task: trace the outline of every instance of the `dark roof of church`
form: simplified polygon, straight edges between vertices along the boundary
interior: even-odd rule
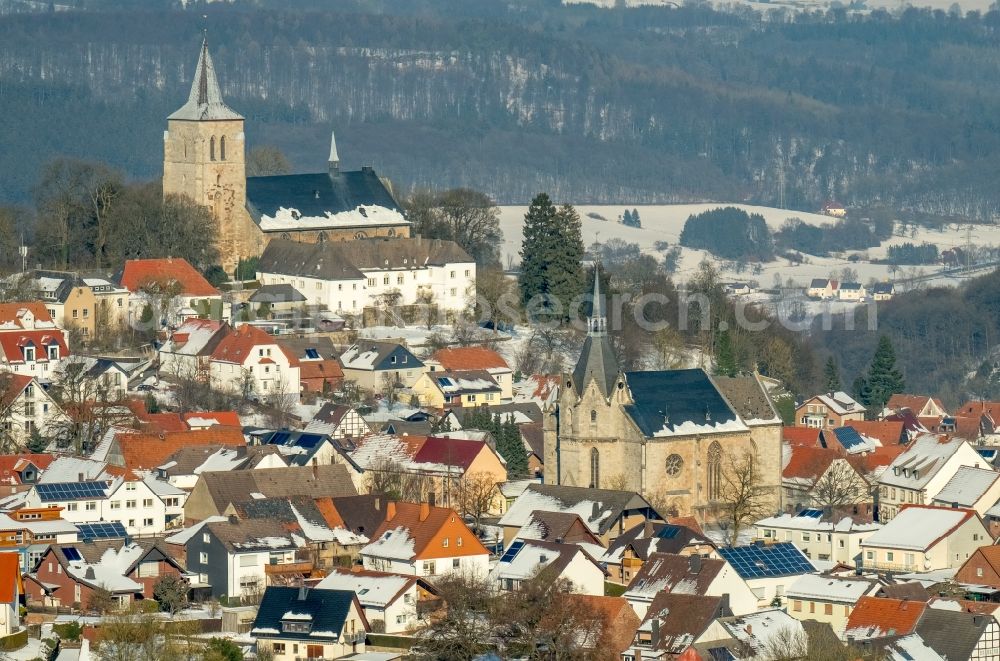
[[[217,120],[242,120],[242,116],[227,106],[223,99],[211,56],[205,39],[202,44],[187,102],[167,118],[173,120],[208,121]]]
[[[379,206],[402,213],[402,209],[372,168],[364,168],[357,171],[341,171],[256,177],[248,177],[246,183],[247,209],[258,224],[263,216],[275,216],[280,208],[294,208],[304,217],[321,217],[328,213],[333,214],[355,210],[358,206]]]
[[[595,379],[600,390],[606,398],[611,392],[619,370],[615,354],[606,335],[588,335],[584,343],[580,357],[573,371],[573,385],[578,393],[582,393],[589,383],[591,378]]]
[[[678,427],[688,422],[700,425],[717,425],[740,420],[703,369],[696,368],[682,370],[625,372],[625,378],[634,403],[624,408],[646,437],[651,437],[665,428],[671,432],[676,432]]]

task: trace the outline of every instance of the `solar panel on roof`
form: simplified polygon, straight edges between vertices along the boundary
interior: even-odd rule
[[[60,501],[93,498],[103,498],[106,494],[107,485],[103,482],[81,482],[77,483],[45,483],[36,485],[37,493],[42,501]]]
[[[78,561],[82,560],[82,556],[78,550],[74,547],[63,547],[63,553],[68,561]]]
[[[660,539],[671,539],[677,536],[680,531],[680,527],[667,524],[653,535],[653,536]]]
[[[295,443],[299,446],[306,448],[312,448],[319,444],[323,437],[322,435],[314,434],[301,434]]]
[[[823,514],[822,510],[809,508],[811,509],[803,509],[797,516],[813,518],[821,518]]]
[[[269,443],[272,444],[277,444],[281,445],[285,444],[290,437],[290,432],[275,432],[271,437]]]
[[[781,576],[810,572],[815,570],[805,556],[793,545],[789,543],[781,543],[768,546],[762,546],[754,545],[719,549],[720,555],[733,566],[743,578],[757,578]]]
[[[500,562],[511,562],[524,545],[524,541],[520,540],[515,540],[500,559]]]
[[[79,538],[83,541],[88,541],[98,539],[111,539],[120,538],[124,539],[127,535],[126,529],[121,522],[97,522],[95,523],[80,523],[76,524]]]

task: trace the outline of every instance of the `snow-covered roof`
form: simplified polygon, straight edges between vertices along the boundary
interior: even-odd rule
[[[759,652],[771,649],[785,641],[792,639],[796,636],[804,636],[804,630],[801,622],[781,609],[770,609],[734,618],[726,618],[719,621],[731,636],[755,651]]]
[[[280,206],[273,215],[261,214],[260,226],[263,231],[277,231],[291,229],[306,229],[366,226],[376,227],[386,225],[396,226],[408,224],[406,220],[398,210],[392,209],[377,205],[359,205],[355,208],[347,211],[335,212],[328,211],[318,216],[303,215],[297,208]]]
[[[493,574],[496,579],[504,579],[523,580],[531,578],[541,569],[549,566],[558,560],[567,565],[578,553],[584,553],[583,549],[573,544],[559,544],[543,542],[536,540],[522,540],[523,544],[511,557],[507,553],[494,567]]]
[[[343,546],[358,545],[369,543],[369,538],[363,535],[354,533],[342,527],[331,528],[323,524],[311,521],[301,514],[294,505],[290,503],[290,507],[303,534],[311,542],[323,542],[334,541]]]
[[[83,474],[83,481],[104,480],[111,479],[112,475],[105,471],[107,464],[103,461],[97,461],[87,458],[64,455],[57,457],[39,477],[38,483],[60,483],[80,481],[80,475]]]
[[[861,547],[874,547],[926,551],[948,536],[954,530],[976,515],[973,510],[925,506],[906,506],[895,517],[861,543]]]
[[[930,647],[926,643],[916,632],[893,641],[885,650],[887,661],[946,661],[943,657]]]
[[[993,470],[966,466],[961,466],[949,482],[934,497],[934,501],[947,505],[956,504],[963,507],[970,507],[975,505],[1000,478],[1000,473]]]
[[[411,537],[407,528],[399,526],[385,532],[382,536],[370,543],[361,550],[361,554],[380,558],[410,562],[416,554],[415,547],[415,540]]]
[[[164,541],[171,544],[184,545],[192,538],[199,533],[204,526],[210,523],[227,521],[227,517],[223,516],[211,516],[193,525],[166,537]]]
[[[50,535],[62,533],[72,533],[77,532],[77,527],[72,523],[63,519],[45,520],[16,520],[5,513],[0,513],[0,531],[23,530],[28,530],[35,535]]]
[[[209,455],[202,464],[193,469],[193,474],[198,475],[204,472],[229,471],[237,469],[246,462],[246,454],[240,455],[236,448],[226,448],[224,447]]]
[[[506,527],[513,526],[522,527],[530,521],[534,511],[557,512],[577,514],[593,533],[600,535],[613,517],[621,511],[617,503],[613,505],[600,500],[602,490],[588,490],[593,492],[593,499],[585,498],[567,502],[554,495],[542,491],[552,490],[550,486],[533,484],[518,497],[499,521],[499,525]]]
[[[793,530],[835,532],[844,533],[851,532],[868,532],[880,529],[882,525],[876,522],[857,523],[849,517],[843,517],[835,522],[822,518],[801,513],[797,515],[784,514],[759,520],[754,525],[761,528],[776,528]]]
[[[335,570],[316,585],[316,589],[329,589],[350,590],[355,592],[362,607],[383,609],[390,604],[408,587],[415,581],[415,577],[397,574],[364,572],[352,572]]]
[[[123,545],[120,549],[108,548],[97,563],[88,563],[82,560],[68,562],[67,571],[72,577],[90,584],[99,586],[112,592],[142,591],[143,586],[124,575],[133,564],[144,554],[145,550],[138,544],[132,543]]]
[[[786,590],[786,597],[794,598],[852,604],[856,603],[858,599],[871,591],[876,584],[875,581],[860,579],[845,579],[829,576],[809,574],[798,577]]]
[[[186,496],[187,492],[175,486],[164,480],[159,480],[152,476],[145,476],[143,481],[156,496],[163,497]]]
[[[941,434],[921,434],[912,441],[909,447],[892,462],[879,478],[881,484],[910,489],[922,489],[942,467],[966,442],[962,439],[951,437]]]
[[[833,393],[827,393],[816,395],[815,399],[819,400],[823,404],[832,411],[840,415],[851,413],[856,413],[865,411],[865,407],[855,400],[849,395],[841,390]]]

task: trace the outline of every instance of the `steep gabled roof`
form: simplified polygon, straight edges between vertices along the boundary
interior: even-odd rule
[[[659,593],[664,591],[685,594],[705,595],[713,582],[726,565],[724,560],[664,553],[652,553],[629,584],[624,596],[628,599],[651,600]]]
[[[947,505],[956,504],[961,507],[973,507],[993,486],[1000,478],[1000,473],[992,470],[967,466],[962,466],[932,500]]]
[[[387,505],[387,517],[371,537],[373,541],[362,550],[362,554],[408,562],[415,560],[478,555],[485,555],[489,553],[476,536],[453,509],[416,503],[397,502]],[[451,540],[448,547],[433,547],[431,543],[446,524],[455,525],[457,529],[455,539]]]
[[[824,474],[832,462],[843,455],[836,450],[831,448],[800,446],[793,446],[789,461],[782,471],[782,477],[786,479],[797,479],[815,481]]]
[[[689,648],[692,643],[704,633],[716,618],[730,614],[723,597],[663,591],[656,595],[649,607],[646,616],[640,625],[639,631],[650,632],[654,629],[653,620],[657,622],[658,639],[653,644],[654,650],[662,650],[672,654],[680,654]]]
[[[305,467],[288,467],[203,473],[199,478],[204,484],[217,509],[220,514],[232,503],[237,503],[253,498],[252,494],[257,493],[267,497],[284,497],[300,495],[307,495],[317,498],[327,496],[353,496],[357,493],[346,467],[339,463]]]
[[[786,426],[782,428],[782,438],[784,442],[791,446],[821,447],[820,440],[820,434],[821,430],[817,428],[794,426]]]
[[[354,591],[346,590],[269,586],[265,591],[250,633],[255,637],[331,643],[339,641],[352,607],[356,605],[359,614],[363,620],[365,631],[369,628]],[[287,618],[309,623],[311,627],[308,633],[285,632],[281,621]]]
[[[646,437],[656,437],[702,433],[747,431],[748,429],[704,370],[697,368],[691,369],[660,371],[625,372],[626,385],[634,403],[625,407],[625,411]]]
[[[631,491],[596,489],[558,485],[530,484],[526,490],[515,500],[499,522],[500,526],[515,526],[519,528],[529,522],[535,511],[562,512],[578,514],[591,531],[599,535],[604,535],[625,512],[633,510],[648,510],[653,518],[658,516],[649,503],[640,495]]]
[[[207,39],[204,39],[199,53],[199,57],[193,78],[188,100],[183,106],[167,117],[171,120],[205,121],[222,120],[240,120],[244,118],[227,106],[224,102],[212,60],[207,45]]]
[[[844,425],[855,429],[862,435],[879,440],[884,445],[897,445],[905,440],[904,431],[904,423],[900,421],[883,420],[881,421],[869,421],[847,420]]]
[[[217,426],[203,429],[172,432],[148,433],[128,433],[118,434],[117,439],[126,468],[132,471],[153,470],[162,465],[181,448],[203,446],[245,447],[246,443],[240,428]]]
[[[449,371],[504,369],[509,369],[507,362],[496,351],[480,346],[471,346],[439,349],[431,356],[432,360],[439,362],[444,369]]]
[[[972,518],[979,519],[976,510],[926,505],[905,505],[900,509],[899,513],[888,522],[883,527],[861,542],[861,547],[877,547],[921,551],[926,552],[953,533]]]

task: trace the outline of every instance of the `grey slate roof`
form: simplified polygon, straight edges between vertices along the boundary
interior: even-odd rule
[[[231,109],[224,103],[212,59],[209,53],[206,38],[203,42],[196,67],[188,100],[182,107],[167,117],[171,120],[187,120],[191,121],[218,120],[242,120],[242,116]]]
[[[247,519],[234,521],[216,521],[205,524],[204,529],[208,531],[231,553],[243,553],[255,551],[293,550],[296,546],[291,534],[281,522],[273,519]]]
[[[591,379],[595,380],[602,394],[607,398],[614,386],[619,370],[615,354],[606,335],[594,336],[588,335],[584,343],[581,355],[573,371],[573,385],[580,394],[589,384]]]
[[[293,208],[299,211],[303,217],[322,217],[328,213],[333,214],[354,210],[360,206],[377,206],[403,213],[401,208],[383,182],[370,167],[357,171],[335,171],[318,173],[249,177],[246,183],[247,209],[255,221],[259,223],[262,216],[275,216],[280,207]]]
[[[946,659],[970,659],[976,646],[991,625],[995,627],[995,621],[992,616],[975,614],[957,611],[949,611],[933,608],[927,608],[921,617],[915,631],[929,647]]]
[[[304,495],[315,497],[356,495],[356,489],[345,466],[337,464],[314,466],[261,469],[203,473],[199,479],[203,481],[220,515],[230,503],[246,501],[252,493],[260,493],[267,497],[282,497]]]
[[[705,371],[699,368],[681,370],[626,372],[625,379],[635,403],[624,408],[646,437],[650,437],[665,427],[674,429],[686,422],[702,425],[711,424],[715,425],[739,420],[737,416]]]
[[[249,303],[258,303],[263,302],[272,303],[303,302],[307,300],[305,296],[289,284],[279,284],[265,285],[257,289],[249,299]]]
[[[505,526],[515,525],[520,527],[529,522],[535,511],[544,511],[567,512],[586,504],[590,510],[579,514],[586,524],[600,535],[604,534],[624,516],[633,511],[645,511],[650,519],[659,516],[648,502],[636,492],[560,485],[540,484],[532,483],[515,501],[501,519],[500,525]]]
[[[322,643],[338,642],[352,605],[356,600],[355,592],[347,590],[317,589],[277,586],[269,586],[263,595],[251,633],[270,639],[281,639]],[[311,628],[310,633],[296,633],[283,631],[282,620],[286,613],[295,613],[297,622],[302,615],[308,615]]]

